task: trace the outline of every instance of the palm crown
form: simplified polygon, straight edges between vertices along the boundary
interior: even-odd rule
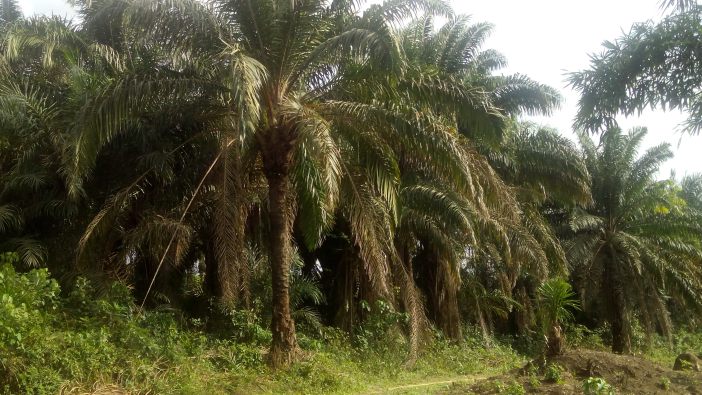
[[[599,148],[587,135],[581,134],[580,139],[588,168],[592,176],[593,205],[585,209],[577,209],[570,220],[573,237],[566,245],[576,276],[581,278],[581,291],[590,296],[583,299],[594,301],[612,327],[613,351],[630,352],[629,327],[632,313],[640,315],[644,323],[669,328],[665,294],[681,292],[690,300],[697,301],[698,280],[699,241],[700,219],[698,214],[690,210],[668,181],[655,181],[655,175],[661,163],[672,156],[669,147],[664,144],[650,149],[637,158],[638,149],[646,133],[646,129],[634,129],[626,134],[615,128],[603,134]]]

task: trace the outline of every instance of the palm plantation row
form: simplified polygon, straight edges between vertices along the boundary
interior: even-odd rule
[[[609,325],[613,351],[630,352],[630,326],[637,320],[650,332],[670,333],[675,324],[698,325],[702,284],[702,177],[657,181],[658,166],[673,155],[667,144],[639,152],[645,129],[622,132],[614,121],[582,122],[583,127],[606,127],[594,140],[589,130],[578,133],[578,146],[553,130],[517,121],[519,115],[548,114],[559,104],[559,93],[522,75],[499,75],[506,61],[498,52],[481,48],[492,27],[456,14],[441,0],[391,0],[366,7],[351,0],[216,0],[104,0],[76,1],[80,22],[54,17],[23,18],[12,1],[3,1],[0,81],[0,249],[17,253],[19,268],[45,266],[66,285],[80,275],[105,286],[116,280],[132,285],[135,302],[147,308],[167,304],[196,315],[207,315],[210,303],[222,310],[253,309],[271,319],[270,365],[286,366],[299,357],[294,317],[353,331],[382,300],[408,317],[402,324],[413,360],[434,329],[457,341],[465,324],[478,325],[486,336],[495,332],[528,335],[546,320],[543,283],[566,278],[582,303],[577,319],[593,327]],[[202,291],[194,295],[185,291],[187,283],[202,280]],[[584,75],[572,77],[575,86],[589,86]]]

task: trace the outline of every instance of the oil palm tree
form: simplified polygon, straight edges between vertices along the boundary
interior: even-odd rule
[[[539,288],[539,297],[542,327],[544,333],[546,338],[546,351],[549,356],[559,355],[564,351],[565,343],[562,328],[561,326],[574,318],[573,311],[580,309],[580,305],[573,290],[571,285],[566,281],[558,278],[552,278],[542,284]]]
[[[295,215],[300,210],[305,243],[316,245],[330,224],[343,182],[353,187],[355,175],[342,166],[341,155],[360,150],[352,142],[375,140],[408,154],[439,172],[454,172],[465,177],[455,130],[444,125],[441,118],[417,111],[415,102],[428,103],[431,98],[476,106],[474,94],[469,89],[447,89],[443,84],[407,72],[406,60],[398,42],[395,25],[418,12],[450,15],[450,8],[440,1],[392,1],[371,7],[361,14],[355,2],[296,1],[292,2],[259,1],[254,8],[247,1],[216,1],[205,4],[187,0],[153,2],[145,1],[108,0],[101,2],[84,2],[82,11],[88,24],[111,13],[126,31],[114,35],[128,41],[125,53],[158,59],[152,68],[133,68],[111,80],[95,99],[109,121],[89,130],[80,130],[73,176],[76,181],[84,179],[103,148],[117,136],[131,133],[125,121],[139,118],[140,112],[158,102],[205,102],[210,114],[206,133],[219,137],[219,149],[213,154],[200,182],[195,185],[178,224],[182,224],[186,213],[219,167],[224,166],[222,180],[215,188],[221,192],[229,181],[242,186],[252,176],[263,180],[267,190],[263,205],[273,285],[272,344],[269,359],[273,366],[282,366],[293,360],[297,350],[294,324],[290,315],[289,288],[291,236]],[[371,185],[390,204],[395,200],[391,177],[381,177],[375,166]],[[233,193],[243,207],[222,199],[226,209],[236,209],[232,216],[217,216],[244,222],[245,193]],[[240,237],[241,227],[230,225],[229,237]],[[230,239],[220,239],[232,251],[237,251]],[[164,258],[173,244],[175,235],[165,246]],[[148,48],[159,48],[148,56]],[[89,228],[95,229],[103,216]]]
[[[585,134],[580,133],[580,142],[592,180],[593,204],[583,209],[575,209],[570,220],[572,238],[565,243],[586,309],[598,308],[602,318],[610,324],[612,336],[612,351],[628,353],[631,349],[629,333],[632,315],[637,314],[650,329],[655,323],[663,330],[669,330],[669,319],[666,307],[666,293],[676,292],[695,302],[699,302],[699,275],[700,213],[684,204],[678,193],[671,189],[669,181],[656,181],[655,177],[660,164],[672,156],[668,145],[661,145],[651,148],[638,158],[638,149],[646,133],[645,128],[633,129],[626,135],[620,129],[614,128],[603,133],[599,147]]]
[[[416,86],[426,89],[429,81],[436,81],[454,89],[459,88],[472,92],[473,104],[456,106],[457,102],[452,100],[437,101],[425,109],[456,120],[471,177],[468,188],[453,188],[450,192],[436,186],[446,184],[421,177],[424,189],[442,197],[433,203],[450,202],[452,208],[463,216],[465,230],[448,233],[437,239],[435,234],[422,234],[408,228],[398,227],[398,231],[407,230],[419,240],[419,257],[416,261],[419,271],[419,283],[428,299],[428,309],[436,324],[450,337],[456,339],[460,337],[460,321],[457,295],[460,284],[459,267],[466,258],[466,247],[494,252],[510,261],[509,239],[525,239],[514,235],[520,232],[527,233],[521,222],[521,209],[511,189],[492,167],[489,160],[496,152],[512,122],[509,118],[524,113],[547,113],[558,104],[559,96],[553,89],[520,75],[496,76],[492,73],[505,65],[505,58],[494,50],[482,50],[482,45],[493,27],[486,23],[471,23],[470,16],[456,16],[435,30],[435,17],[426,14],[407,26],[402,33],[402,43],[410,64],[408,72],[422,76],[426,84]],[[409,178],[416,169],[406,165],[401,171]],[[412,219],[428,218],[433,221],[440,217],[430,215]],[[495,248],[481,248],[481,242],[485,246],[496,242]],[[474,233],[480,235],[479,240],[470,236]],[[432,228],[424,225],[424,232]],[[535,242],[532,247],[541,250]],[[414,214],[422,212],[405,210]]]
[[[498,259],[498,272],[503,279],[502,291],[517,302],[519,307],[510,311],[517,330],[522,333],[532,329],[537,317],[537,290],[541,283],[552,275],[564,275],[567,271],[567,260],[557,231],[559,225],[554,219],[558,213],[566,212],[574,206],[590,203],[589,175],[585,164],[573,143],[553,130],[527,123],[515,125],[506,131],[502,143],[497,149],[492,147],[489,141],[480,140],[482,152],[489,158],[492,165],[513,191],[520,211],[520,227],[516,228],[510,242],[513,251],[510,264]]]
[[[80,226],[77,220],[79,187],[71,189],[68,176],[71,165],[71,124],[75,115],[90,105],[85,99],[85,93],[101,82],[106,73],[118,67],[114,60],[104,56],[104,48],[87,44],[70,22],[58,17],[35,17],[28,19],[18,18],[3,28],[0,86],[3,105],[2,118],[3,139],[7,139],[3,155],[0,201],[7,207],[15,207],[14,213],[23,217],[15,223],[16,235],[8,240],[18,248],[25,262],[32,265],[45,264],[47,260],[47,243],[41,243],[33,237],[53,242],[53,252],[66,251],[57,235],[62,232],[64,237],[75,236]],[[69,258],[65,253],[52,262]],[[2,7],[6,7],[13,2],[5,2]]]

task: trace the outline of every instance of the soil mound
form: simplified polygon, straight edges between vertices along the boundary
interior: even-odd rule
[[[587,350],[569,350],[563,355],[551,358],[546,361],[535,361],[528,363],[525,367],[470,385],[456,385],[446,390],[444,394],[463,394],[467,393],[484,394],[516,394],[520,393],[541,394],[584,394],[584,382],[590,378],[602,379],[618,394],[683,394],[702,395],[702,373],[689,371],[674,371],[672,367],[662,366],[646,359],[634,356],[613,354],[608,352]],[[608,394],[603,391],[595,394]]]

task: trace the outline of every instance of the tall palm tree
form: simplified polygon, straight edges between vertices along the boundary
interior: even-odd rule
[[[496,76],[492,74],[507,63],[503,56],[493,50],[482,50],[482,45],[493,29],[488,23],[471,23],[470,16],[456,16],[435,30],[435,17],[426,14],[402,30],[402,43],[410,64],[409,71],[423,77],[422,89],[429,90],[432,83],[445,85],[448,89],[462,88],[472,93],[472,105],[456,105],[456,100],[436,101],[425,109],[456,120],[471,177],[469,188],[440,188],[446,183],[419,176],[424,192],[432,193],[437,197],[433,201],[436,205],[447,204],[443,212],[460,214],[463,218],[465,230],[441,229],[449,232],[440,237],[435,233],[428,233],[432,228],[423,223],[422,232],[411,231],[421,242],[416,264],[420,270],[420,285],[428,298],[430,315],[447,336],[456,339],[460,337],[460,323],[457,294],[460,284],[459,267],[466,258],[466,245],[475,250],[483,242],[487,245],[491,239],[501,245],[491,250],[504,252],[505,257],[510,255],[508,243],[502,243],[524,228],[521,223],[521,209],[513,196],[513,192],[488,161],[502,142],[505,133],[511,126],[511,117],[524,113],[547,113],[558,104],[559,96],[553,89],[520,75]],[[419,170],[405,165],[401,171],[409,178]],[[411,221],[419,221],[423,218],[433,221],[440,217],[435,214],[416,217]],[[416,215],[423,211],[402,210]],[[397,231],[411,229],[400,226]],[[477,241],[473,234],[480,235]]]
[[[637,157],[639,147],[646,133],[645,128],[633,129],[626,135],[617,127],[603,133],[599,147],[586,134],[580,133],[580,142],[592,180],[593,204],[583,209],[575,209],[570,220],[572,238],[565,243],[586,309],[598,308],[611,327],[613,352],[628,353],[631,349],[629,330],[633,313],[637,314],[649,328],[655,324],[664,330],[670,330],[665,300],[667,292],[679,292],[691,300],[699,303],[699,292],[702,288],[698,268],[701,223],[699,212],[684,204],[676,192],[670,190],[668,181],[656,181],[655,177],[661,163],[670,158],[672,154],[667,144],[656,146]]]
[[[392,177],[378,168],[375,147],[357,146],[358,141],[375,141],[439,171],[467,177],[455,130],[438,117],[418,111],[418,103],[427,103],[432,99],[456,101],[456,106],[475,105],[473,92],[463,87],[447,89],[444,85],[407,72],[405,57],[398,42],[395,25],[420,11],[450,16],[451,9],[441,1],[417,0],[394,1],[372,6],[361,14],[355,1],[259,1],[253,6],[249,1],[215,1],[205,4],[190,0],[159,1],[109,0],[82,3],[88,28],[93,20],[123,21],[108,39],[127,41],[104,44],[112,48],[126,45],[123,52],[143,59],[150,55],[158,60],[149,68],[132,68],[113,79],[95,98],[108,121],[91,130],[81,129],[72,179],[83,180],[104,146],[120,135],[130,134],[129,120],[139,119],[144,110],[160,102],[206,102],[209,116],[205,132],[218,137],[219,147],[193,191],[177,224],[182,224],[187,212],[220,168],[221,181],[214,186],[221,194],[232,184],[233,197],[243,204],[247,201],[239,188],[252,176],[261,175],[267,188],[264,206],[273,287],[272,344],[269,359],[273,366],[285,365],[294,359],[297,349],[294,323],[290,315],[289,294],[291,235],[296,212],[305,213],[299,220],[306,244],[316,245],[330,225],[341,187],[348,183],[355,192],[363,188],[353,186],[356,175],[342,165],[341,155],[367,150],[370,161],[359,162],[371,168],[370,186],[389,204],[396,200]],[[245,211],[228,199],[220,198],[229,214],[217,216],[232,230],[217,242],[233,251],[243,229],[226,218],[245,223]],[[161,266],[172,244],[176,244],[174,232],[157,267]],[[101,215],[89,230],[95,229],[105,215]],[[129,187],[119,196],[131,196]]]
[[[508,319],[518,333],[525,333],[533,329],[537,319],[536,305],[537,291],[542,281],[555,274],[565,275],[567,268],[567,261],[558,233],[559,222],[554,220],[577,205],[590,202],[589,175],[581,156],[573,143],[553,130],[527,123],[514,123],[503,131],[499,142],[490,136],[473,138],[478,150],[488,161],[495,174],[499,176],[509,193],[510,209],[505,211],[506,198],[501,200],[502,206],[491,207],[491,211],[507,226],[509,236],[504,240],[486,236],[480,237],[469,261],[470,270],[464,271],[465,280],[471,283],[482,282],[482,288],[490,289],[492,293],[480,291],[463,293],[470,304],[480,307],[480,300],[486,301],[486,310],[498,312],[492,316]],[[473,315],[484,330],[491,326],[490,315],[478,312]],[[510,218],[512,211],[519,214]],[[495,310],[496,303],[500,308]]]
[[[4,32],[10,24],[22,18],[23,16],[22,12],[19,6],[15,0],[2,0],[0,3],[0,31]]]

